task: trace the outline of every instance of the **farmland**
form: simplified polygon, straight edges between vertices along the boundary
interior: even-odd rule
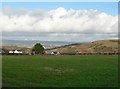
[[[77,56],[63,55],[65,56],[59,55],[55,56],[53,55],[29,56],[6,56],[4,55],[2,59],[3,73],[2,71],[3,79],[3,87],[117,87],[118,85],[118,56],[108,56],[103,55],[91,56]]]

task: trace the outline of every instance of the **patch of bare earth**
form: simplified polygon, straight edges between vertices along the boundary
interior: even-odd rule
[[[63,70],[58,68],[46,67],[43,68],[46,70],[51,71],[55,71],[60,73],[65,72],[73,72],[75,70],[73,69],[67,69]]]

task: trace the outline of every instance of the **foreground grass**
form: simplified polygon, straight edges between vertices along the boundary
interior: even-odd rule
[[[115,87],[119,86],[117,84],[118,64],[118,56],[63,56],[59,55],[61,56],[3,56],[3,62],[2,60],[3,66],[3,87]]]

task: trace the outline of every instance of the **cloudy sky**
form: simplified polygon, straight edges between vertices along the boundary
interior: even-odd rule
[[[47,2],[43,3],[43,2],[32,3],[28,2],[20,3],[14,3],[8,2],[10,3],[2,3],[2,9],[0,12],[0,31],[1,29],[3,35],[2,36],[4,40],[33,40],[52,41],[64,41],[73,42],[90,41],[108,39],[117,39],[118,35],[118,4],[114,2],[106,2],[100,3],[96,2],[96,3],[91,2],[87,3],[79,2],[74,3],[72,2],[61,2],[57,3],[53,2]]]

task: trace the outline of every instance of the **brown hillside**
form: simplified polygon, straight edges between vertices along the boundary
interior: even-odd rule
[[[118,40],[102,40],[100,41],[96,41],[86,44],[74,45],[63,48],[53,49],[55,50],[46,51],[47,54],[48,52],[48,54],[52,52],[52,51],[55,52],[53,51],[58,51],[62,53],[74,53],[89,52],[118,52]]]

